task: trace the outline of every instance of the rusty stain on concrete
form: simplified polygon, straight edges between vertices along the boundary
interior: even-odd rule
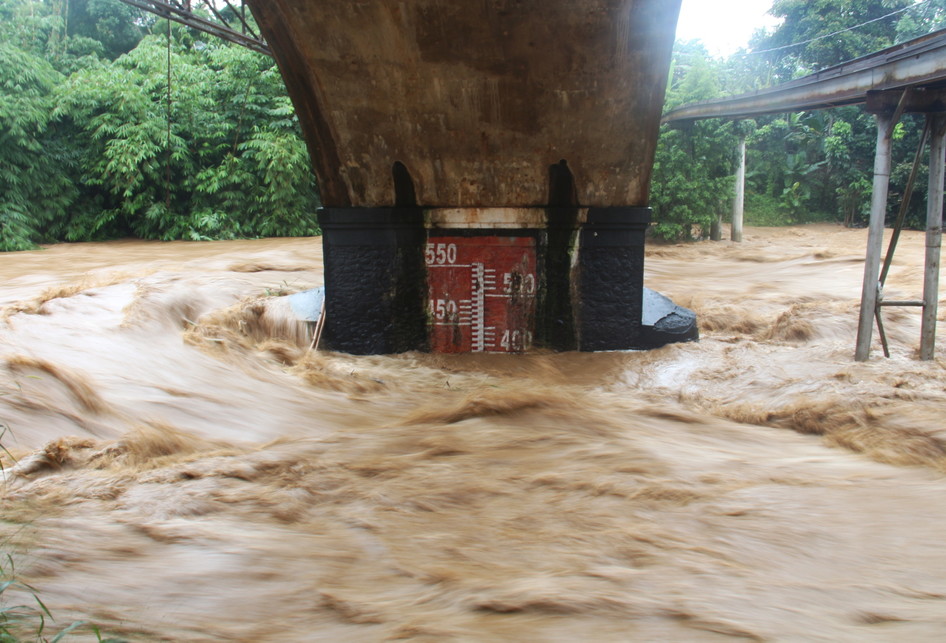
[[[396,204],[391,169],[399,161],[408,171],[416,189],[417,205],[428,207],[531,207],[548,205],[548,167],[565,158],[574,175],[577,200],[583,206],[645,206],[680,0],[487,0],[468,2],[374,0],[355,2],[300,0],[251,0],[250,5],[280,66],[301,121],[326,206],[374,207]]]

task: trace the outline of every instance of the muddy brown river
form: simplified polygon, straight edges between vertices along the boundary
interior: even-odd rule
[[[0,420],[6,429],[0,532],[19,578],[32,584],[55,617],[48,634],[80,618],[96,623],[104,633],[134,641],[483,641],[946,640],[946,323],[940,327],[935,361],[916,361],[921,319],[916,308],[884,311],[893,357],[885,359],[876,343],[869,363],[852,361],[866,231],[822,226],[747,230],[746,241],[648,247],[646,284],[698,312],[703,341],[641,353],[352,357],[306,350],[306,330],[280,313],[285,294],[322,284],[319,239],[189,243],[122,242],[52,246],[42,251],[0,254]],[[887,298],[916,299],[921,293],[923,235],[906,232],[887,286]]]

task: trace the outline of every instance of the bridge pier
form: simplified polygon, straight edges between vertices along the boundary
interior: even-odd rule
[[[735,192],[732,213],[731,240],[740,244],[743,240],[743,229],[745,197],[746,167],[746,154],[747,136],[744,134],[740,136],[738,151],[738,162],[735,183]]]
[[[695,320],[681,309],[668,313],[674,322],[642,333],[643,248],[651,174],[680,0],[489,0],[451,3],[432,0],[368,0],[356,3],[307,0],[247,0],[280,68],[300,120],[321,190],[326,293],[325,347],[353,353],[385,353],[409,350],[519,352],[535,346],[561,350],[623,350],[696,337]]]

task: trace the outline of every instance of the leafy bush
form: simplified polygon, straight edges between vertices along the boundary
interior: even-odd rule
[[[180,45],[172,52],[170,118],[167,99],[167,41],[161,36],[149,36],[129,54],[110,64],[97,65],[75,73],[59,92],[56,116],[72,124],[78,136],[88,141],[83,153],[84,200],[64,235],[70,240],[95,239],[129,233],[141,238],[202,240],[267,235],[304,235],[318,233],[313,216],[318,198],[307,152],[274,63],[261,55],[232,46],[192,47]]]
[[[745,196],[745,210],[744,219],[745,225],[766,227],[786,225],[785,211],[779,199],[766,194],[760,194],[753,192],[747,192]]]
[[[733,123],[719,120],[706,120],[674,128],[665,125],[661,129],[655,158],[651,199],[655,222],[651,232],[657,237],[668,240],[686,240],[692,238],[694,228],[700,231],[698,236],[706,235],[720,213],[729,208],[734,190],[734,177],[737,137]],[[676,49],[667,100],[667,109],[685,103],[717,97],[721,88],[717,67],[700,47],[685,44]]]
[[[118,0],[75,0],[69,3],[35,3],[28,0],[0,0],[0,251],[29,249],[39,242],[96,240],[126,236],[156,239],[206,239],[317,234],[318,194],[305,143],[277,68],[272,59],[214,39],[200,40],[197,33],[175,25],[171,48],[169,97],[167,22],[155,26],[161,34],[140,39],[143,22]]]

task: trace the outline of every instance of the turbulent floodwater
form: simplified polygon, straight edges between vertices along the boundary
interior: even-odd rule
[[[320,240],[302,239],[201,243],[126,242],[54,246],[39,252],[0,254],[0,420],[4,424],[5,470],[0,529],[19,576],[34,586],[60,626],[81,618],[128,640],[248,641],[509,640],[563,641],[690,640],[944,640],[946,630],[946,323],[940,328],[936,361],[916,362],[920,320],[914,308],[885,311],[893,358],[885,360],[876,346],[870,363],[852,362],[866,232],[817,226],[793,229],[750,229],[743,244],[706,243],[648,248],[646,283],[699,313],[703,340],[644,353],[355,357],[306,351],[305,330],[285,321],[280,295],[322,284]],[[923,235],[906,233],[888,284],[888,298],[917,298],[921,292]]]

